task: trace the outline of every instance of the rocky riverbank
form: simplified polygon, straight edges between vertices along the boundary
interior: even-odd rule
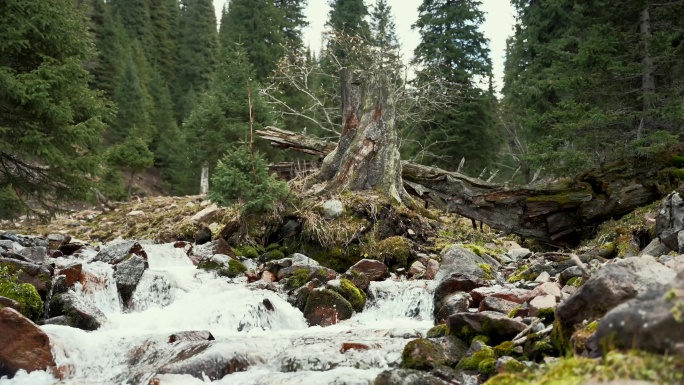
[[[108,291],[123,314],[146,310],[139,291],[161,283],[149,283],[159,274],[150,270],[149,253],[159,253],[152,241],[166,242],[190,269],[261,293],[274,292],[311,327],[342,325],[367,311],[381,281],[424,281],[431,290],[431,314],[407,314],[417,319],[433,319],[433,328],[406,342],[400,359],[387,361],[375,380],[375,384],[504,384],[545,383],[579,384],[625,378],[656,383],[681,383],[684,364],[684,210],[680,195],[672,194],[663,202],[604,225],[596,238],[577,250],[551,251],[491,232],[480,233],[452,216],[417,219],[389,209],[374,213],[387,221],[372,220],[358,198],[323,204],[302,216],[317,222],[314,227],[293,216],[280,222],[251,220],[246,237],[234,211],[212,205],[198,197],[152,199],[118,207],[109,213],[82,213],[47,224],[0,233],[0,346],[0,376],[48,369],[50,376],[77,380],[80,372],[71,363],[65,365],[46,331],[55,325],[90,331],[106,329],[112,322],[108,306],[89,299]],[[257,363],[231,355],[206,355],[205,350],[218,345],[210,330],[182,330],[168,335],[169,342],[190,341],[192,345],[167,351],[159,347],[157,358],[132,354],[131,362],[147,361],[134,379],[156,383],[168,373],[218,380],[226,375],[259,367]],[[354,255],[340,252],[339,244],[310,247],[312,234],[327,227],[336,231],[336,235],[317,234],[332,243],[345,234],[358,241]],[[339,352],[381,349],[371,343],[345,342]],[[259,312],[274,312],[276,299],[265,296],[254,308]],[[173,303],[172,297],[152,299],[163,307]],[[309,242],[287,242],[304,234],[308,231]],[[169,291],[158,286],[153,295],[162,296]],[[120,239],[104,243],[116,236],[132,237],[138,240]]]

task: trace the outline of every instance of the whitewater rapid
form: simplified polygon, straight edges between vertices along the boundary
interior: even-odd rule
[[[167,355],[169,335],[185,331],[209,331],[216,339],[204,353],[216,357],[235,357],[249,363],[247,371],[230,374],[211,383],[236,385],[371,384],[380,371],[400,365],[402,349],[410,339],[423,336],[433,324],[432,297],[434,286],[432,281],[389,281],[371,283],[369,299],[363,312],[356,314],[350,319],[328,327],[309,327],[300,311],[289,304],[284,293],[263,289],[257,284],[247,284],[245,279],[230,280],[196,268],[182,249],[175,248],[171,245],[148,245],[143,246],[147,252],[149,265],[137,287],[126,311],[117,292],[111,265],[100,262],[83,263],[84,283],[77,283],[74,290],[81,299],[95,305],[106,317],[102,326],[93,333],[65,326],[47,325],[40,327],[49,335],[58,368],[67,368],[68,378],[60,381],[47,372],[20,373],[11,380],[0,380],[0,384],[24,385],[85,384],[147,384],[154,374],[154,364]],[[188,375],[163,374],[154,376],[162,385],[205,384],[209,379],[201,380]],[[342,349],[344,344],[359,344],[369,349]],[[84,262],[92,259],[92,255],[85,255]]]

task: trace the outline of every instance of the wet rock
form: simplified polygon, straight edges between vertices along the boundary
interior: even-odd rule
[[[202,245],[208,243],[212,241],[212,234],[211,230],[207,227],[203,227],[201,228],[200,228],[195,237],[194,241],[196,245]]]
[[[0,297],[0,308],[6,307],[11,308],[17,311],[20,311],[21,305],[20,303],[12,299],[1,296]]]
[[[435,321],[437,324],[448,319],[448,317],[454,314],[462,312],[467,312],[472,303],[472,298],[467,292],[455,292],[445,297],[440,301],[436,303],[434,313]]]
[[[476,335],[483,335],[488,336],[492,344],[498,344],[510,340],[527,327],[524,323],[509,318],[505,315],[500,313],[486,311],[478,313],[458,313],[449,317],[447,321],[450,330],[455,336],[466,340]]]
[[[663,200],[663,205],[656,218],[655,233],[662,243],[672,250],[679,252],[684,252],[682,249],[684,245],[680,245],[679,238],[679,234],[684,228],[684,201],[679,193],[672,193]]]
[[[605,315],[598,324],[595,336],[601,347],[604,340],[609,341],[611,345],[620,348],[643,350],[663,354],[679,353],[677,347],[684,343],[684,283],[684,273],[680,273],[670,285],[657,285],[648,289],[635,298],[616,307]]]
[[[379,261],[375,260],[367,259],[363,259],[351,267],[350,267],[349,271],[354,271],[361,274],[367,276],[370,281],[382,281],[389,277],[389,270],[387,266],[383,263]]]
[[[579,288],[575,294],[558,306],[556,314],[557,320],[567,327],[578,324],[585,320],[592,321],[601,317],[613,308],[645,291],[648,287],[668,283],[675,277],[674,271],[656,262],[652,257],[632,257],[607,264],[595,274],[583,285]]]
[[[6,266],[10,272],[15,272],[19,271],[18,280],[21,283],[27,283],[32,285],[35,287],[42,299],[46,299],[50,291],[52,279],[52,272],[48,266],[25,262],[9,258],[0,258],[0,266]]]
[[[195,223],[210,223],[214,218],[219,211],[217,204],[212,204],[193,215],[190,220]]]
[[[218,380],[227,375],[238,372],[246,371],[253,363],[247,355],[239,353],[225,354],[223,349],[219,349],[218,346],[211,342],[181,342],[174,353],[174,357],[167,363],[159,368],[156,372],[158,374],[170,374],[189,375],[198,379],[202,380],[206,377],[213,381]]]
[[[530,257],[531,255],[532,257],[532,253],[529,249],[523,248],[514,248],[508,250],[505,255],[513,261],[516,262],[521,259],[525,259]]]
[[[105,245],[95,257],[93,260],[115,265],[121,262],[131,254],[137,255],[141,257],[145,260],[147,260],[147,255],[141,244],[135,241],[119,241],[121,242],[112,243]]]
[[[342,277],[351,281],[357,287],[361,290],[367,291],[370,285],[370,281],[368,277],[355,271],[351,270],[345,273],[344,273]]]
[[[174,343],[184,341],[210,341],[215,340],[214,336],[208,331],[187,331],[185,332],[181,332],[175,333],[169,336],[168,343]]]
[[[128,302],[144,272],[146,262],[143,258],[136,255],[132,255],[115,266],[114,277],[116,281],[117,289],[121,295],[124,303]]]
[[[309,295],[313,289],[307,286],[303,286],[295,290],[293,293],[288,296],[288,302],[293,306],[303,312],[304,312]]]
[[[49,318],[43,321],[44,326],[45,325],[53,325],[66,326],[70,326],[69,323],[68,318],[65,316],[59,316],[57,317]]]
[[[442,263],[435,279],[441,280],[445,277],[455,273],[471,275],[482,278],[484,278],[488,275],[482,267],[484,265],[491,265],[491,261],[487,260],[476,254],[471,250],[457,245],[454,245],[442,253],[441,258]]]
[[[102,312],[93,305],[80,300],[73,292],[68,292],[56,295],[51,298],[50,305],[50,317],[67,316],[68,325],[74,327],[89,331],[95,330],[99,328],[106,318]]]
[[[412,263],[407,272],[408,277],[420,278],[424,276],[426,271],[426,266],[422,263],[420,261],[416,261]]]
[[[264,271],[261,275],[261,276],[260,280],[264,282],[272,283],[277,281],[277,277],[272,273],[268,271]]]
[[[448,358],[444,346],[435,339],[416,339],[409,342],[405,347],[402,353],[402,358],[401,367],[405,369],[430,370],[440,366],[449,365],[453,365],[460,360],[467,349],[466,345],[462,343],[462,351],[450,360]]]
[[[47,248],[40,246],[35,246],[31,247],[28,247],[18,251],[17,254],[25,258],[30,262],[37,264],[41,264],[45,263],[47,256]]]
[[[352,308],[357,312],[362,312],[366,303],[366,293],[358,288],[349,280],[343,278],[339,280],[332,280],[326,283],[326,287],[338,293],[351,304]]]
[[[80,250],[84,249],[84,245],[75,243],[66,243],[68,244],[63,244],[58,247],[58,251],[59,251],[65,256],[71,256],[75,254]]]
[[[372,349],[368,345],[361,343],[353,343],[345,342],[344,344],[343,342],[341,349],[340,348],[340,353],[345,353],[350,350],[362,351]]]
[[[13,251],[14,249],[14,242],[10,240],[0,240],[0,251]]]
[[[308,276],[316,272],[320,267],[316,267],[307,265],[293,265],[288,267],[280,269],[276,276],[278,281],[284,280],[289,278],[296,274],[299,271],[305,270],[308,272],[306,275],[305,281],[300,283],[303,284],[308,280]]]
[[[346,300],[338,293],[329,289],[318,288],[311,291],[308,296],[304,312],[304,316],[310,326],[327,326],[336,324],[341,321],[350,318],[353,314],[353,309],[350,303]]]
[[[493,311],[505,314],[507,315],[516,308],[520,306],[518,303],[495,297],[491,296],[481,301],[478,310],[482,312],[483,311]]]
[[[70,237],[65,236],[61,234],[49,234],[47,237],[48,247],[50,250],[54,250],[58,249],[58,247],[65,243],[67,243],[70,241]]]
[[[82,263],[78,262],[74,262],[55,270],[55,275],[64,275],[66,279],[65,283],[67,287],[72,287],[79,279],[81,275],[82,271]]]
[[[13,232],[5,232],[0,235],[0,240],[7,240],[18,243],[20,246],[25,247],[41,246],[46,247],[48,246],[47,242],[43,239],[39,238],[35,238],[19,235]]]
[[[329,200],[323,203],[323,214],[324,218],[328,219],[332,219],[337,218],[343,215],[344,207],[342,202],[338,200]]]
[[[64,293],[68,291],[67,281],[67,277],[64,275],[59,275],[54,278],[52,285],[52,295],[54,295]]]
[[[455,273],[452,274],[443,278],[436,288],[433,296],[433,300],[435,304],[435,309],[437,310],[442,306],[441,303],[444,299],[446,297],[455,292],[469,292],[477,288],[488,286],[488,282],[480,278],[470,275]]]
[[[426,270],[424,278],[427,280],[431,280],[435,278],[439,269],[439,262],[436,260],[431,258],[427,260],[426,266]]]
[[[487,297],[495,297],[520,304],[525,303],[530,290],[510,287],[494,286],[492,287],[482,287],[471,290],[470,293],[474,301],[478,303],[482,301]]]
[[[447,385],[451,383],[443,380],[427,372],[413,369],[394,369],[390,370],[386,370],[379,374],[373,383],[375,385]]]
[[[45,369],[56,366],[51,350],[49,338],[42,330],[14,309],[8,307],[0,308],[0,377],[4,376],[13,377],[20,369],[29,372]]]
[[[666,254],[671,250],[657,238],[654,238],[646,247],[639,252],[638,256],[649,255],[656,258]]]

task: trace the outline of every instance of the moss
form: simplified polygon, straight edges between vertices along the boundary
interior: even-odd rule
[[[684,323],[684,302],[682,301],[677,301],[674,305],[670,310],[674,320],[679,323]]]
[[[307,269],[303,268],[302,269],[298,269],[289,277],[287,279],[284,286],[286,290],[291,290],[296,289],[302,286],[308,282],[308,278],[311,272]]]
[[[438,343],[425,339],[417,339],[409,342],[405,347],[402,353],[402,358],[401,367],[406,369],[429,370],[439,366],[445,365],[446,359],[443,349]]]
[[[228,263],[228,265],[227,276],[230,278],[234,278],[247,271],[247,269],[245,265],[240,262],[236,260],[231,259]]]
[[[272,250],[267,252],[263,255],[263,259],[266,261],[270,261],[277,260],[285,258],[284,254],[281,250],[277,249],[276,250]]]
[[[478,267],[483,270],[484,274],[484,279],[491,280],[493,279],[492,270],[492,266],[488,264],[478,264]]]
[[[534,343],[533,348],[535,355],[539,357],[553,356],[557,354],[557,350],[549,341],[545,340],[539,340]]]
[[[340,281],[340,285],[332,288],[332,289],[336,291],[351,304],[353,309],[357,312],[363,311],[366,301],[366,293],[356,287],[350,280],[341,277]]]
[[[518,305],[507,314],[508,318],[515,318],[518,311],[522,309],[522,305]]]
[[[309,255],[323,266],[334,270],[338,272],[344,272],[357,262],[362,259],[362,257],[358,245],[350,245],[346,251],[340,248],[335,248],[328,250],[320,251],[309,250],[305,249],[305,254]]]
[[[566,285],[569,285],[578,288],[582,286],[585,282],[585,279],[581,277],[572,277],[567,281]]]
[[[437,338],[446,336],[448,333],[448,327],[446,324],[443,324],[432,327],[427,333],[427,338]]]
[[[564,355],[572,349],[570,342],[570,339],[572,335],[572,331],[569,327],[565,325],[558,319],[556,319],[553,324],[553,329],[550,336],[551,340],[551,343],[557,351]]]
[[[478,368],[478,372],[479,372],[487,376],[488,376],[494,373],[495,369],[496,361],[494,358],[486,358],[479,363]]]
[[[497,357],[509,356],[512,355],[515,349],[515,345],[510,341],[506,341],[495,347],[493,349]]]
[[[407,267],[408,261],[411,255],[412,245],[411,241],[401,236],[394,236],[382,240],[373,245],[370,245],[366,251],[369,256],[375,259],[379,260],[388,265],[396,265],[400,267]]]
[[[518,361],[518,360],[513,359],[505,362],[503,366],[504,373],[518,373],[523,372],[527,369],[526,365]]]
[[[533,273],[535,272],[530,271],[530,267],[528,265],[524,265],[519,268],[512,275],[508,277],[507,281],[511,283],[519,282],[523,280],[528,281],[532,281],[538,277],[538,273]]]
[[[474,371],[479,370],[479,366],[483,361],[488,360],[495,360],[496,358],[495,354],[493,349],[485,346],[480,350],[476,352],[470,357],[463,358],[457,365],[457,368],[465,370],[472,370]]]
[[[253,246],[244,244],[246,245],[244,245],[238,246],[238,247],[234,249],[236,255],[246,257],[244,258],[253,259],[260,257],[258,252]]]
[[[488,345],[490,343],[490,339],[488,336],[484,335],[477,335],[473,338],[472,339],[471,344],[475,342],[478,342],[484,345]]]
[[[472,250],[476,255],[481,256],[487,253],[485,248],[481,246],[473,244],[464,244],[463,247]]]
[[[684,168],[675,168],[671,170],[670,173],[672,176],[673,177],[680,180],[684,180]]]
[[[680,168],[684,167],[684,156],[680,155],[673,155],[672,157],[671,155],[670,161],[671,165]]]
[[[35,287],[27,283],[19,283],[17,278],[19,271],[15,273],[10,273],[8,267],[0,266],[0,296],[8,298],[17,301],[20,305],[19,311],[26,317],[35,321],[39,319],[43,314],[43,302]]]
[[[540,309],[537,314],[537,317],[543,319],[545,323],[546,322],[551,322],[555,319],[556,309],[552,307],[548,308]]]
[[[676,289],[672,288],[665,294],[664,299],[667,302],[671,302],[678,298],[678,294]]]
[[[276,243],[272,243],[267,246],[265,250],[267,251],[271,251],[275,250],[280,249],[280,245]]]

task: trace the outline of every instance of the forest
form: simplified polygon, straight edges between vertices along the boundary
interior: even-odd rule
[[[504,85],[500,96],[494,92],[490,49],[481,29],[486,16],[479,1],[424,0],[413,27],[422,37],[411,58],[402,58],[391,6],[383,0],[368,4],[360,0],[334,0],[326,22],[326,38],[322,47],[306,47],[303,42],[305,0],[232,0],[223,8],[219,24],[211,0],[56,0],[48,2],[9,1],[2,4],[1,28],[0,61],[2,91],[0,125],[0,213],[6,218],[25,211],[27,201],[35,212],[51,211],[59,199],[94,200],[93,185],[110,201],[129,198],[134,176],[150,171],[162,178],[166,195],[198,194],[202,164],[212,172],[223,155],[251,142],[250,131],[272,126],[336,142],[340,131],[339,73],[342,68],[367,68],[375,64],[394,73],[392,87],[401,93],[396,109],[402,159],[503,183],[523,183],[566,176],[630,157],[647,162],[681,139],[684,102],[683,11],[680,2],[610,1],[598,2],[515,0],[516,25],[507,45]],[[259,155],[272,162],[302,158],[271,149],[264,140],[254,139]],[[39,33],[36,24],[49,33]],[[677,163],[672,173],[680,175]]]

